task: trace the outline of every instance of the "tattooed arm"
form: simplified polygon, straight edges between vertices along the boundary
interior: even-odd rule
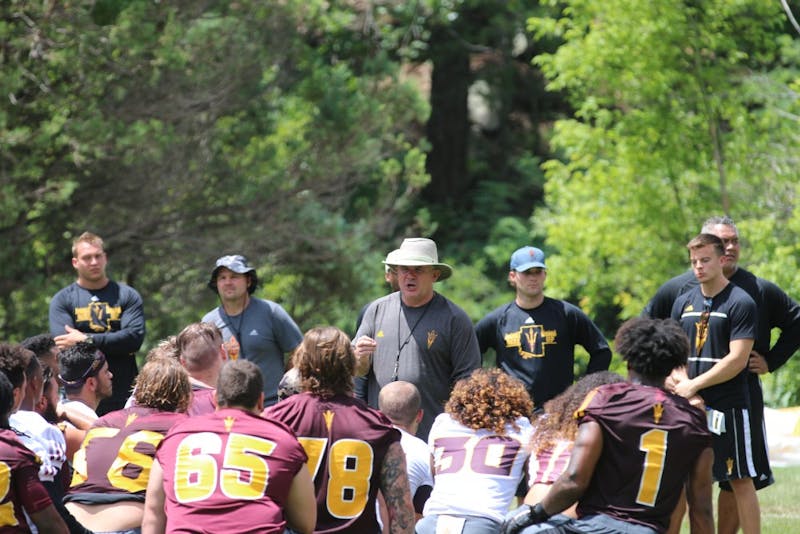
[[[415,522],[415,515],[409,488],[406,466],[405,455],[398,440],[390,446],[381,467],[381,491],[387,507],[389,519],[389,532],[393,534],[405,533],[410,534],[414,532]]]

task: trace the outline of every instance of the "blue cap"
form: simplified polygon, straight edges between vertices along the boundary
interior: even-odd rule
[[[517,250],[512,254],[510,262],[510,269],[519,272],[523,272],[533,268],[541,268],[546,269],[545,260],[545,255],[543,251],[537,248],[530,246],[526,246]]]

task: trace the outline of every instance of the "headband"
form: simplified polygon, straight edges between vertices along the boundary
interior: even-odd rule
[[[58,376],[58,381],[63,385],[69,387],[76,387],[80,386],[90,377],[98,373],[106,361],[106,356],[101,351],[97,350],[94,355],[94,360],[92,363],[80,377],[72,380],[66,380],[60,373]]]

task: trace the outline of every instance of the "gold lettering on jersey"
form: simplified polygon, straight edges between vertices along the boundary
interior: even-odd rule
[[[91,302],[85,307],[75,309],[76,322],[83,322],[87,323],[92,332],[106,332],[110,330],[112,321],[119,321],[122,313],[122,308],[119,306],[114,307],[105,302]]]
[[[327,430],[330,434],[332,424],[335,414],[334,412],[330,410],[326,410],[323,414]]]
[[[525,359],[536,358],[541,358],[545,356],[546,349],[546,345],[556,344],[557,330],[545,330],[542,325],[534,324],[532,325],[523,325],[519,331],[509,333],[504,336],[505,342],[505,346],[508,348],[516,347],[521,357]]]
[[[663,405],[660,403],[656,403],[653,407],[653,416],[654,422],[655,424],[659,424],[661,419],[663,415]]]
[[[733,459],[729,457],[726,460],[727,475],[731,475],[733,471],[733,466],[734,464]]]
[[[132,414],[129,414],[126,420],[125,426],[128,426],[134,422],[138,417],[138,415],[134,413],[130,413]]]
[[[235,421],[235,417],[231,416],[228,416],[224,418],[224,424],[226,432],[230,432],[233,426]]]
[[[383,330],[379,330],[376,335],[376,338],[382,338],[384,337],[384,333]]]
[[[429,350],[435,341],[438,335],[436,331],[432,330],[427,333],[427,347]]]
[[[583,401],[576,411],[572,414],[574,419],[578,419],[584,415],[586,407],[587,407],[593,398],[597,393],[597,387],[587,394]]]
[[[708,321],[707,317],[704,321],[701,317],[701,320],[695,323],[695,329],[696,327],[695,336],[695,354],[699,355],[704,345],[707,340],[708,332]]]

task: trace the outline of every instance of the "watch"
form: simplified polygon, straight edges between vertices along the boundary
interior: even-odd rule
[[[86,337],[85,342],[89,344],[94,345],[94,339],[92,335],[88,335],[87,333]]]

